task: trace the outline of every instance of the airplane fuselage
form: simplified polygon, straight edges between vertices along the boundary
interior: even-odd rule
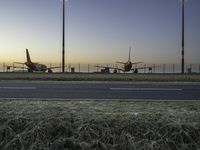
[[[132,63],[129,61],[125,63],[124,66],[124,72],[127,72],[131,70],[132,68]]]
[[[28,70],[29,72],[38,71],[45,72],[47,70],[47,66],[42,64],[29,62],[26,62],[25,64],[29,69]]]

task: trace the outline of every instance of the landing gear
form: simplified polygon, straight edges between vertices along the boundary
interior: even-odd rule
[[[117,69],[114,69],[113,72],[115,75],[117,73]]]
[[[29,69],[28,68],[28,72],[31,73],[33,72],[33,70]]]
[[[152,69],[153,71],[152,67],[149,67],[149,73],[152,73]]]
[[[52,69],[49,68],[48,71],[48,73],[53,73]]]
[[[138,73],[138,69],[134,69],[136,70],[133,70],[133,73],[137,74]]]

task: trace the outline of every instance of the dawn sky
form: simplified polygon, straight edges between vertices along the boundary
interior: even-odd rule
[[[133,48],[132,53],[132,61],[143,61],[149,63],[180,63],[181,59],[181,5],[180,0],[68,0],[66,10],[66,63],[113,63],[117,61],[126,61],[128,57],[128,50],[130,45]],[[25,61],[25,49],[28,48],[31,54],[32,60],[38,62],[44,62],[61,63],[62,27],[62,4],[61,0],[0,0],[0,62]],[[188,0],[185,12],[185,57],[186,63],[200,63],[200,0]]]

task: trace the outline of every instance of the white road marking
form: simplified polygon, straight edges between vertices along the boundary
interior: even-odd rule
[[[110,88],[110,90],[115,90],[118,91],[116,90],[121,91],[181,91],[184,89],[172,88]]]
[[[0,89],[4,89],[13,90],[35,90],[37,88],[35,87],[8,87],[4,86],[6,87],[0,87]]]

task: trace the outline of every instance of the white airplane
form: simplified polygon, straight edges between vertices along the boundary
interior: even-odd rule
[[[105,73],[109,73],[109,70],[112,69],[113,69],[115,74],[116,73],[119,71],[126,72],[133,71],[134,73],[138,73],[138,69],[142,69],[149,68],[147,69],[152,70],[152,67],[133,67],[133,65],[140,64],[144,62],[131,62],[131,48],[130,46],[129,51],[128,61],[124,62],[119,62],[119,61],[115,63],[121,64],[124,65],[120,68],[115,67],[101,66],[98,65],[94,67],[100,68],[104,68]]]

